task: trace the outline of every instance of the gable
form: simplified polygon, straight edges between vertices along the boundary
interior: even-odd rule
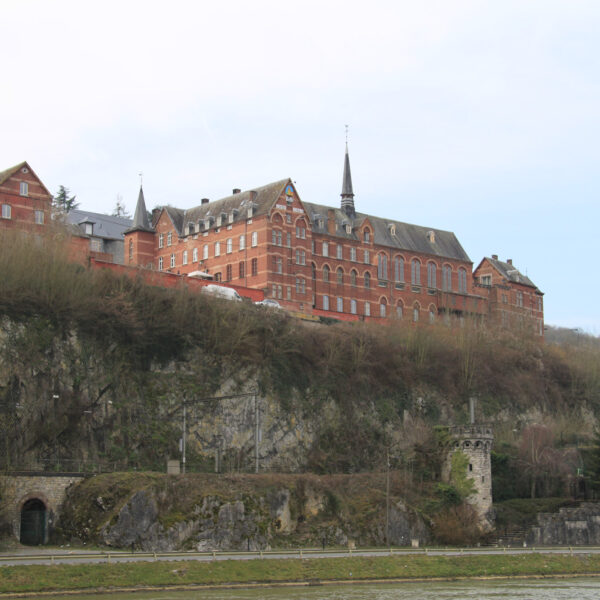
[[[35,195],[47,196],[50,202],[53,196],[48,190],[40,179],[26,161],[20,163],[1,172],[0,173],[0,189],[6,192],[19,194],[19,187],[21,182],[26,182],[30,185],[33,184],[40,189]]]

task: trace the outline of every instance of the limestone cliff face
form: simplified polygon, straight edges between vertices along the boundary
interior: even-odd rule
[[[383,544],[385,540],[385,504],[381,499],[380,481],[364,476],[340,476],[334,480],[312,476],[273,475],[232,477],[209,475],[168,476],[164,475],[141,476],[116,474],[99,476],[73,487],[61,514],[57,530],[62,539],[77,540],[120,548],[135,548],[151,551],[195,549],[199,551],[265,549],[273,547],[310,545]],[[394,493],[390,503],[389,522],[389,540],[394,545],[408,545],[413,538],[423,543],[429,539],[428,529],[416,512],[408,508]],[[357,515],[357,509],[366,503],[370,507],[368,513]],[[363,478],[356,486],[356,477]]]

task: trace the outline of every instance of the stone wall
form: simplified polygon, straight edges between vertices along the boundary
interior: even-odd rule
[[[537,525],[533,526],[527,537],[528,545],[600,545],[600,503],[584,503],[577,507],[569,507],[561,508],[558,513],[540,513],[537,517]]]

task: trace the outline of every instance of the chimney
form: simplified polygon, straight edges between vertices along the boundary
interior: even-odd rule
[[[161,212],[162,209],[160,208],[154,208],[152,211],[151,215],[152,225],[155,225],[160,212]]]
[[[233,195],[238,194],[241,192],[241,189],[237,188],[233,188],[232,193]]]
[[[492,259],[494,260],[498,260],[498,255],[496,254],[492,254]]]
[[[209,199],[207,198],[202,198],[201,201],[201,205],[204,205],[209,203]]]
[[[512,259],[508,258],[510,259],[507,259],[507,264],[511,265],[512,267],[513,263]]]
[[[327,228],[328,232],[330,235],[334,235],[336,231],[335,212],[333,209],[328,209],[327,224]]]

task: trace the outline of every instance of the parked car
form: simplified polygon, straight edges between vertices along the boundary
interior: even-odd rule
[[[282,309],[282,307],[279,302],[273,299],[268,298],[261,301],[258,301],[254,303],[257,305],[266,306],[264,307],[271,308]]]
[[[240,295],[235,289],[224,286],[221,286],[213,284],[209,284],[202,287],[201,290],[202,293],[209,294],[221,298],[238,301],[242,301],[242,297]]]

